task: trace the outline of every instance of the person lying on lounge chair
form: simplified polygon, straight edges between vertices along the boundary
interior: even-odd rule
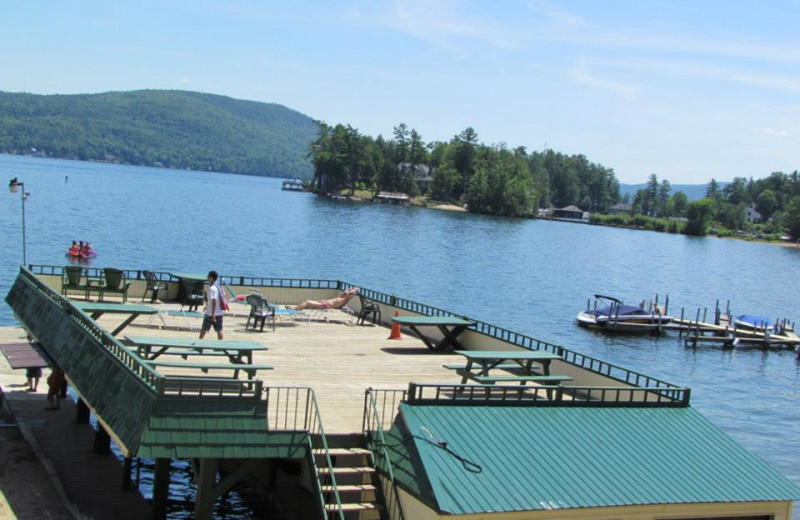
[[[358,288],[354,287],[343,292],[336,298],[325,300],[307,300],[297,305],[287,306],[290,309],[298,310],[313,309],[338,309],[346,305],[351,298],[358,292]]]

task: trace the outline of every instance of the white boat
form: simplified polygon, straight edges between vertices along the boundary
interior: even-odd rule
[[[605,330],[619,332],[649,332],[656,331],[662,326],[671,322],[675,318],[663,314],[656,305],[649,311],[637,306],[626,305],[620,300],[612,297],[601,295],[595,295],[595,303],[593,308],[588,307],[577,315],[576,321],[579,326],[600,330]]]

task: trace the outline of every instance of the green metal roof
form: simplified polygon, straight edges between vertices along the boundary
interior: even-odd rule
[[[266,428],[266,400],[207,400],[179,398],[159,400],[145,430],[138,454],[147,457],[187,458],[193,457],[248,458],[284,457],[300,457],[306,445],[307,434],[303,432],[269,432]]]
[[[783,501],[800,500],[800,488],[742,447],[692,408],[568,407],[415,406],[404,403],[387,439],[398,484],[442,514],[462,514],[654,504]],[[480,473],[469,471],[457,458],[436,445],[437,439],[446,442],[449,449],[482,469]]]

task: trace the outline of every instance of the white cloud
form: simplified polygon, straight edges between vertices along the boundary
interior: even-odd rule
[[[706,62],[663,59],[620,59],[618,60],[595,60],[594,64],[618,70],[631,71],[642,74],[658,74],[671,77],[684,76],[711,80],[746,84],[776,90],[782,90],[792,92],[800,92],[800,77],[785,76],[747,70],[744,64],[739,69],[712,65]]]
[[[457,39],[466,39],[482,41],[496,47],[512,49],[520,47],[525,41],[530,39],[530,34],[517,28],[482,17],[471,16],[461,12],[459,3],[452,0],[437,2],[430,2],[423,0],[397,0],[391,13],[383,22],[389,26],[423,40],[447,47],[452,47]]]
[[[553,22],[563,26],[576,27],[585,25],[586,21],[582,18],[571,14],[555,6],[550,2],[546,0],[530,0],[525,4],[534,12],[542,14]]]
[[[185,84],[190,84],[190,79],[186,77],[179,79],[179,83],[186,85]]]
[[[769,128],[765,128],[761,130],[761,132],[768,135],[776,137],[785,137],[789,135],[789,132],[786,130],[777,130]]]
[[[575,82],[595,88],[612,92],[628,98],[634,97],[639,91],[639,87],[629,84],[613,80],[605,79],[596,76],[589,71],[585,62],[582,61],[578,66],[569,70],[568,73],[569,78]]]

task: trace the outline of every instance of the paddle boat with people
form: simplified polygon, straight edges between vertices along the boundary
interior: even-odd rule
[[[65,256],[75,262],[87,261],[97,256],[97,253],[93,249],[90,242],[76,241],[73,241],[71,246]]]
[[[597,294],[595,298],[594,306],[590,306],[587,301],[587,309],[577,314],[576,323],[580,326],[591,329],[618,332],[652,332],[673,321],[673,317],[664,314],[657,305],[652,305],[649,311],[642,306],[636,306],[626,305],[619,299],[613,297]]]

